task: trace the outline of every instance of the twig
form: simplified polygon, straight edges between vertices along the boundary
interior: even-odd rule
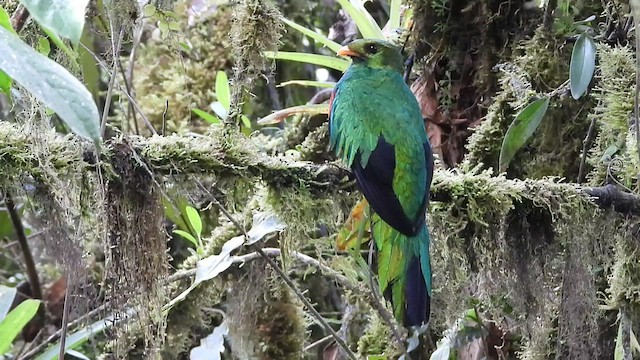
[[[124,33],[124,27],[121,25],[117,41],[113,49],[113,67],[110,76],[109,84],[107,90],[101,123],[100,132],[102,137],[104,137],[105,128],[110,108],[113,91],[117,74],[118,60],[122,41]]]
[[[20,4],[14,13],[11,19],[11,24],[16,33],[20,33],[20,32],[26,23],[26,22],[29,17],[29,12],[24,5]]]
[[[300,291],[290,278],[260,247],[255,244],[248,245],[259,254],[287,285],[295,294],[316,319],[335,340],[340,347],[344,350],[348,357],[354,360],[358,360],[356,356],[344,341],[318,312]],[[212,196],[211,201],[242,233],[248,241],[249,237],[245,229],[224,207],[216,198]]]
[[[65,352],[66,334],[67,336],[68,326],[69,305],[70,282],[69,276],[66,276],[66,285],[63,308],[62,326],[60,330],[61,334],[60,348],[59,353],[58,359],[64,359]]]
[[[323,343],[332,338],[332,337],[330,334],[329,336],[325,336],[325,337],[320,339],[309,345],[304,348],[303,351],[306,352],[315,347]]]
[[[8,211],[20,245],[21,250],[23,254],[27,276],[32,294],[34,299],[42,299],[42,291],[38,275],[33,257],[28,243],[23,224],[18,213],[13,200],[8,190],[5,194],[5,204]]]
[[[586,176],[585,171],[586,160],[587,156],[587,152],[591,145],[595,137],[595,128],[596,118],[594,117],[591,121],[587,134],[583,142],[583,146],[582,150],[581,157],[577,182],[579,184],[583,182]]]
[[[143,112],[133,97],[129,93],[125,88],[116,81],[115,84],[122,93],[129,99],[130,103],[139,114],[143,120],[145,124],[152,133],[154,135],[158,135],[157,131],[156,131],[146,115]],[[105,71],[110,75],[111,72],[107,65],[90,49],[84,44],[80,43],[79,45],[83,47],[87,52],[93,56],[96,61],[103,69]]]
[[[550,32],[552,26],[554,21],[553,22],[554,18],[553,13],[557,6],[557,0],[549,0],[546,5],[543,20],[543,27],[546,33]]]
[[[32,358],[38,354],[46,348],[52,343],[61,337],[63,331],[60,329],[50,336],[37,346],[19,358],[19,360],[24,360]],[[68,330],[72,329],[87,319],[91,318],[99,313],[103,311],[111,304],[107,302],[94,309],[68,324]]]

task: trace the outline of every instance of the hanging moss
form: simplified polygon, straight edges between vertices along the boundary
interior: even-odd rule
[[[227,319],[229,326],[229,339],[234,353],[238,358],[247,359],[271,359],[296,360],[302,357],[303,344],[306,337],[306,324],[301,305],[292,295],[289,290],[264,261],[257,260],[244,266],[243,273],[237,281],[232,283],[227,298]]]

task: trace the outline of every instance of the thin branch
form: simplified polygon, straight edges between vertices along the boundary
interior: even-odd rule
[[[11,19],[11,24],[16,33],[20,33],[20,32],[26,23],[29,17],[29,12],[24,5],[20,4],[14,13]]]
[[[356,356],[344,341],[328,323],[317,311],[305,296],[300,291],[290,278],[257,244],[248,245],[257,252],[289,287],[310,312],[313,316],[335,340],[338,345],[344,350],[348,357],[354,360],[358,360]],[[250,239],[245,229],[226,209],[213,195],[211,201],[242,233],[247,241]]]
[[[5,204],[8,211],[19,242],[21,250],[23,254],[28,279],[31,291],[32,297],[36,299],[43,299],[42,291],[36,267],[28,242],[23,225],[12,198],[8,191],[5,194]]]
[[[155,129],[148,118],[144,113],[139,106],[136,101],[129,93],[120,83],[116,81],[115,84],[122,93],[129,99],[130,103],[142,118],[144,123],[152,133],[154,135],[159,135]],[[93,56],[96,61],[107,74],[111,74],[111,72],[107,65],[89,48],[85,44],[80,43],[79,45],[83,47],[87,52]]]
[[[593,117],[590,124],[587,134],[583,142],[583,146],[581,156],[578,176],[577,181],[578,185],[584,181],[586,174],[586,163],[587,153],[592,143],[595,138],[595,127],[596,119],[597,118]]]
[[[68,321],[70,302],[69,303],[70,283],[68,275],[66,278],[66,285],[63,307],[62,327],[60,328],[61,334],[60,349],[58,359],[64,359],[65,351],[66,336],[68,329]]]
[[[110,78],[106,95],[102,118],[101,122],[100,133],[103,138],[104,136],[105,130],[110,108],[113,91],[117,74],[117,69],[119,62],[118,60],[123,37],[124,33],[124,27],[121,25],[117,41],[113,49],[113,66],[112,70],[110,74]]]

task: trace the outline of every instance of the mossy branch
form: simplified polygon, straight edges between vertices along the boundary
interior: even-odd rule
[[[336,163],[319,164],[293,160],[283,156],[277,157],[269,156],[261,152],[249,141],[241,135],[225,136],[222,130],[206,136],[129,137],[113,140],[108,146],[104,156],[108,157],[115,145],[125,143],[135,150],[135,155],[155,174],[190,175],[196,174],[235,177],[247,179],[254,178],[274,187],[286,187],[306,185],[315,193],[320,194],[326,190],[339,188],[348,191],[357,189],[348,170]],[[436,173],[431,191],[431,201],[448,202],[458,198],[468,196],[478,197],[489,196],[488,201],[497,201],[504,196],[517,200],[524,199],[550,201],[558,201],[558,196],[563,194],[566,199],[577,197],[603,208],[613,207],[616,212],[632,215],[640,215],[640,196],[623,192],[610,185],[603,187],[584,187],[570,183],[562,183],[550,180],[521,180],[492,176],[489,172],[469,173],[447,171]],[[18,186],[27,175],[39,180],[47,175],[44,171],[56,170],[58,176],[94,168],[94,156],[90,144],[82,144],[74,137],[57,135],[53,132],[34,137],[25,129],[15,124],[0,123],[0,162],[6,165],[0,170],[0,185],[7,189]]]

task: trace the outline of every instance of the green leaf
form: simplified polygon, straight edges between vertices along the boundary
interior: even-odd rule
[[[220,119],[214,115],[208,113],[202,110],[193,108],[195,109],[191,109],[194,114],[211,124],[218,124],[220,123]]]
[[[199,246],[198,242],[193,236],[193,235],[188,232],[182,230],[176,229],[172,231],[190,242],[194,244],[196,248]]]
[[[570,89],[573,98],[577,100],[586,92],[594,74],[596,55],[596,45],[594,40],[584,32],[578,38],[573,48],[570,65]]]
[[[369,12],[364,8],[364,1],[360,0],[338,0],[343,9],[345,10],[354,21],[360,32],[363,38],[367,38],[384,39],[384,34]]]
[[[242,115],[241,118],[242,123],[246,129],[251,129],[252,127],[251,121],[246,115]]]
[[[329,114],[329,104],[315,104],[309,105],[304,105],[296,106],[277,111],[257,121],[258,125],[263,125],[279,123],[288,117],[300,113],[305,113],[310,115],[321,114]]]
[[[550,98],[544,97],[533,102],[527,106],[519,113],[509,127],[503,141],[500,154],[499,164],[500,172],[504,172],[517,151],[520,149],[536,130],[548,108]]]
[[[388,30],[392,30],[400,28],[400,22],[401,4],[401,0],[391,0],[389,7],[390,8],[389,13],[389,19],[385,27]]]
[[[0,354],[7,352],[10,348],[13,341],[17,335],[21,332],[24,327],[36,314],[40,305],[40,300],[28,299],[21,303],[15,308],[7,314],[7,315],[0,323]]]
[[[12,79],[8,75],[2,71],[0,71],[0,91],[10,97],[10,92],[12,83]],[[2,6],[0,6],[0,26],[10,31],[14,34],[16,34],[11,24],[10,16]]]
[[[66,0],[21,0],[22,4],[27,8],[31,16],[42,26],[51,30],[59,36],[70,39],[73,43],[77,43],[80,39],[84,25],[85,19],[85,11],[89,0],[76,0],[72,1]]]
[[[99,320],[82,329],[75,332],[67,336],[65,342],[65,350],[71,349],[80,346],[91,337],[102,332],[106,328],[116,325],[130,317],[134,313],[131,309],[123,314],[119,314],[117,320],[114,316],[110,316],[104,319]],[[37,357],[36,360],[54,360],[58,359],[60,347],[60,343],[59,341],[47,349],[46,352]]]
[[[47,106],[57,113],[64,122],[77,134],[82,137],[93,141],[98,146],[100,138],[100,119],[97,107],[90,93],[83,84],[63,67],[34,50],[20,39],[5,29],[0,27],[0,69],[6,73]]]
[[[230,89],[228,78],[224,71],[218,71],[215,81],[215,90],[218,101],[222,104],[227,112],[228,113],[230,109],[231,94]]]
[[[281,52],[283,51],[273,52],[269,51],[264,53],[265,57],[273,59],[293,61],[317,65],[330,68],[344,72],[350,66],[350,61],[343,59],[322,55],[294,52]]]
[[[343,46],[331,40],[325,36],[315,31],[311,30],[292,21],[282,17],[282,21],[289,26],[297,30],[303,34],[311,38],[315,41],[325,46],[334,52],[336,52]]]
[[[152,17],[156,12],[156,7],[152,4],[148,4],[143,7],[143,15],[146,17]]]
[[[290,85],[297,85],[314,87],[327,88],[332,88],[334,87],[336,83],[334,82],[311,81],[309,81],[311,80],[291,80],[282,83],[278,85],[278,87],[282,87]]]
[[[51,46],[49,41],[48,39],[44,37],[40,37],[38,40],[38,48],[37,46],[38,52],[39,52],[45,56],[49,55],[51,50]]]
[[[4,319],[8,313],[11,306],[14,298],[18,290],[14,287],[9,287],[0,285],[0,322]]]
[[[200,237],[202,232],[202,222],[200,216],[200,215],[196,209],[190,206],[185,207],[185,212],[192,228],[197,236],[198,237]]]

